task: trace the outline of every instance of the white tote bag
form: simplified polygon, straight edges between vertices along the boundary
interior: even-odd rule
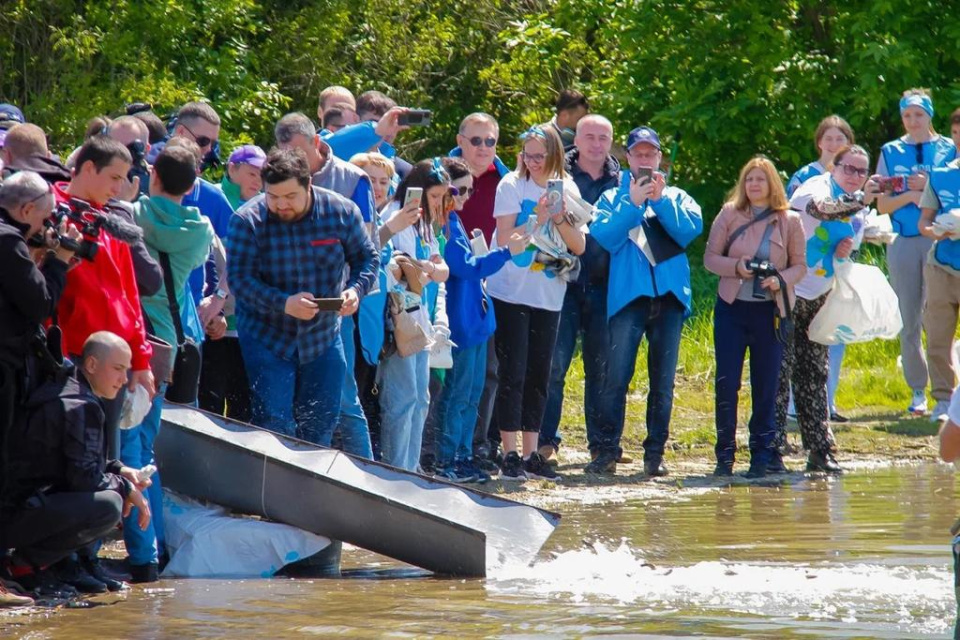
[[[843,261],[837,265],[835,283],[824,304],[813,320],[808,331],[809,340],[827,345],[867,342],[876,339],[895,339],[903,328],[899,307],[898,298],[879,267]]]

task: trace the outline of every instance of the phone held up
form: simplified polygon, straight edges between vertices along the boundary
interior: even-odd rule
[[[557,179],[552,179],[547,181],[546,191],[547,197],[547,210],[550,215],[557,215],[563,212],[563,205],[564,189],[563,180]]]
[[[403,204],[404,208],[412,202],[418,202],[418,203],[422,201],[423,189],[420,187],[409,187],[406,191]]]
[[[431,125],[432,114],[432,110],[422,109],[411,109],[402,114],[398,118],[398,124],[402,126],[416,126],[425,127]]]
[[[882,192],[889,193],[901,193],[908,190],[907,180],[907,176],[900,175],[900,176],[881,177],[879,183],[879,187]]]
[[[653,181],[653,169],[649,168],[641,167],[632,172],[635,181],[640,185]]]

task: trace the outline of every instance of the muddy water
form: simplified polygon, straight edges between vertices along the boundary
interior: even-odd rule
[[[784,484],[715,486],[708,480],[686,479],[683,488],[665,485],[570,489],[556,493],[549,506],[562,512],[565,518],[534,567],[507,567],[485,580],[436,579],[358,550],[345,550],[344,569],[364,567],[341,580],[164,581],[157,590],[136,590],[110,606],[0,619],[0,636],[39,639],[254,637],[494,637],[509,638],[605,636],[610,637],[812,638],[817,637],[874,638],[950,637],[955,609],[948,546],[948,529],[959,509],[953,467],[929,465],[856,472],[838,480],[810,479],[797,474]]]

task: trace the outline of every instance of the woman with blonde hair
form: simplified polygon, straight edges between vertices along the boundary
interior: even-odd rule
[[[776,402],[784,336],[777,334],[794,303],[793,287],[806,274],[804,233],[799,214],[790,211],[784,188],[773,162],[757,155],[741,169],[738,181],[712,225],[704,258],[704,267],[720,276],[714,319],[714,337],[716,358],[715,405],[717,437],[715,476],[732,476],[736,444],[737,406],[744,362],[749,349],[752,413],[749,423],[751,460],[747,477],[756,478],[765,476],[769,470],[783,471],[783,462],[774,446]]]

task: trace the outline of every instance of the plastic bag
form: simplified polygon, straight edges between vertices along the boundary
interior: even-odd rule
[[[119,425],[119,429],[126,430],[131,429],[140,425],[151,408],[152,404],[149,394],[145,388],[141,385],[137,384],[133,392],[128,391],[124,399]]]
[[[837,264],[835,283],[823,306],[811,323],[808,332],[810,340],[827,345],[866,342],[875,339],[895,339],[903,327],[899,307],[898,298],[881,270],[875,266],[845,262]]]

